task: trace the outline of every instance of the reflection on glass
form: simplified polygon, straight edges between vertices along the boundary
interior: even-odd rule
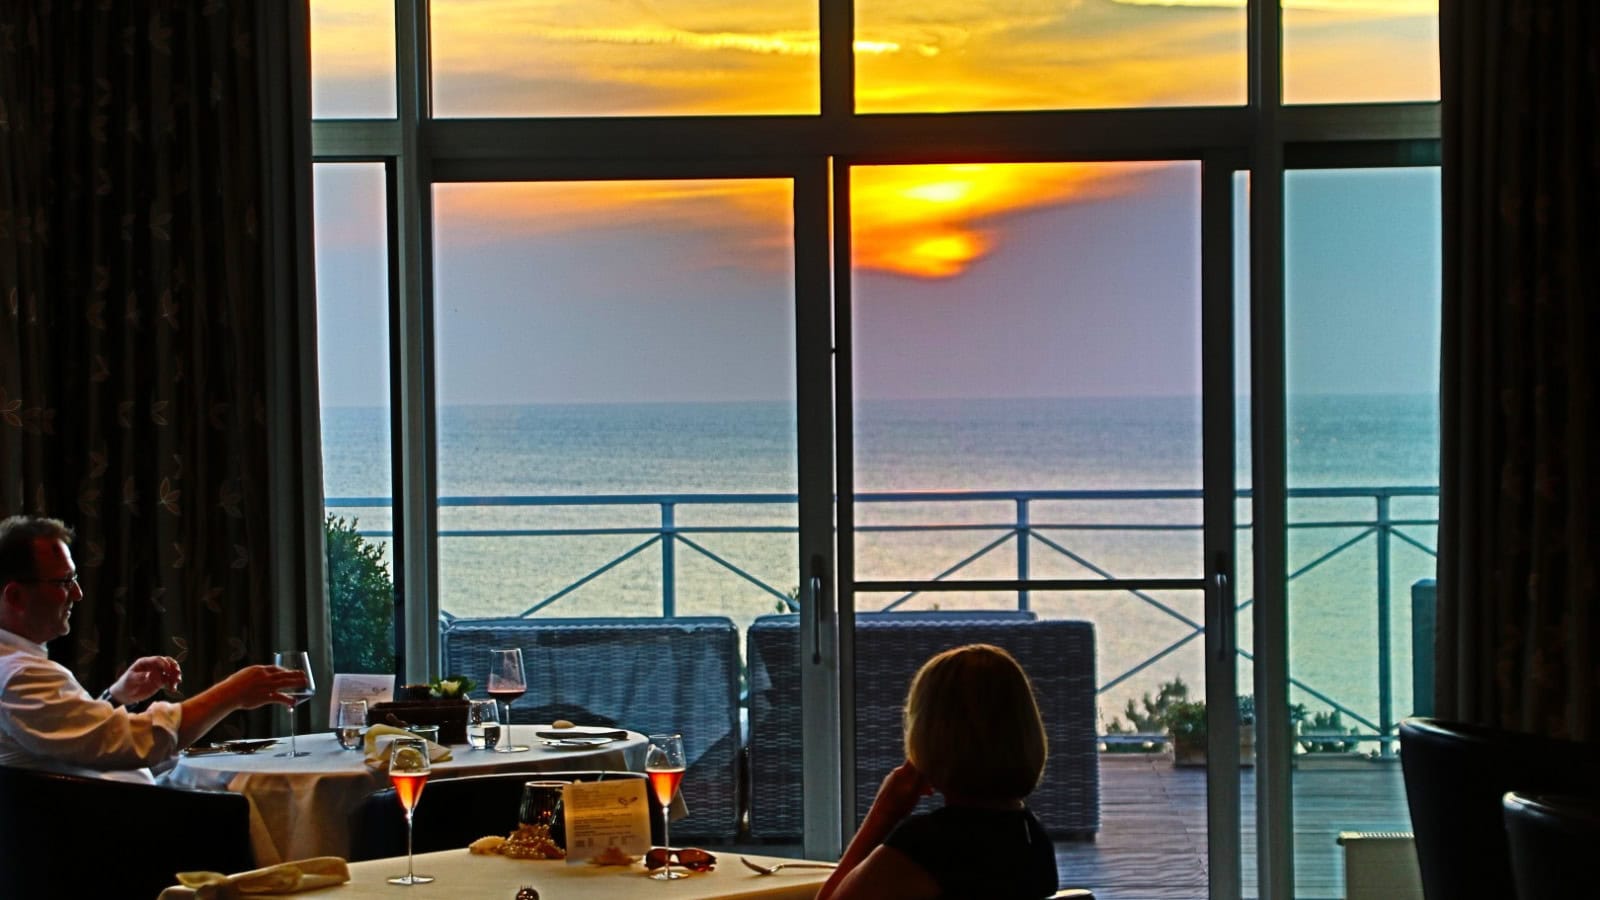
[[[1439,100],[1438,0],[1284,0],[1282,38],[1284,102],[1293,104],[1431,101]]]
[[[317,288],[318,378],[321,406],[321,435],[331,616],[341,625],[332,634],[334,670],[348,672],[393,672],[393,563],[389,538],[372,534],[393,527],[389,505],[339,505],[357,498],[388,498],[392,490],[389,380],[387,223],[384,167],[380,164],[327,163],[314,166],[314,229]]]
[[[393,0],[310,0],[312,113],[314,118],[393,118],[397,112],[395,88],[395,5]]]
[[[1299,772],[1337,765],[1348,788],[1361,792],[1365,829],[1410,831],[1404,788],[1395,760],[1395,722],[1414,712],[1411,606],[1414,585],[1434,577],[1438,510],[1438,358],[1441,299],[1439,170],[1433,169],[1290,171],[1284,179],[1288,510],[1289,697],[1298,731],[1293,745]],[[1315,777],[1294,780],[1295,835],[1342,827]],[[1300,894],[1341,892],[1310,880],[1309,867],[1296,868]]]
[[[431,17],[434,110],[440,117],[788,114],[817,112],[819,105],[817,5],[813,0],[765,0],[759,3],[706,2],[702,0],[558,0],[554,2],[489,5],[461,0],[432,0]]]
[[[1246,99],[1246,17],[1243,3],[1173,3],[1168,0],[1080,3],[1044,2],[1037,0],[856,0],[856,111],[867,113],[1163,107],[1243,104]]]

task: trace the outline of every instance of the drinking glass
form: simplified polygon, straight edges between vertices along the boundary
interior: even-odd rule
[[[511,716],[510,711],[511,703],[526,693],[527,688],[521,648],[492,649],[486,691],[493,698],[504,704],[504,713],[500,720],[503,725],[503,738],[496,752],[526,752],[530,747],[513,745],[510,739]]]
[[[467,738],[472,750],[494,750],[499,742],[501,728],[499,722],[498,702],[493,699],[474,699],[469,702],[467,726]]]
[[[335,727],[339,745],[346,750],[359,750],[362,746],[362,733],[367,721],[367,701],[358,699],[340,701],[337,712]]]
[[[391,744],[389,758],[389,776],[405,815],[407,827],[407,851],[408,863],[406,875],[387,878],[388,883],[402,885],[426,884],[436,880],[431,876],[414,874],[412,842],[412,827],[414,810],[427,781],[431,769],[427,745],[424,740],[417,738],[395,738]]]
[[[291,758],[307,756],[309,752],[298,752],[296,744],[296,722],[297,708],[314,696],[314,683],[308,653],[304,651],[279,651],[274,653],[274,664],[283,668],[301,672],[305,675],[305,684],[297,688],[282,691],[294,701],[289,711],[290,747],[286,753],[279,753],[274,756]]]
[[[671,864],[669,829],[671,804],[686,771],[686,760],[681,734],[649,734],[645,762],[646,772],[652,792],[662,808],[663,824],[663,844],[668,853],[666,864],[661,871],[653,873],[650,877],[659,880],[670,880],[686,877],[686,873],[674,871]]]

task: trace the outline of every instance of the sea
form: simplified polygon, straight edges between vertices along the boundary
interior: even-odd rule
[[[662,527],[666,515],[679,533],[672,545],[672,607],[677,615],[724,615],[741,626],[780,609],[799,589],[794,503],[747,496],[795,494],[798,445],[793,407],[785,402],[442,406],[437,412],[441,609],[455,616],[656,616],[664,611]],[[1018,491],[1086,492],[1093,497],[1029,500],[1026,572],[1037,578],[1201,578],[1201,501],[1159,494],[1200,489],[1202,458],[1199,399],[1194,397],[865,400],[854,411],[856,495],[905,494],[855,505],[857,580],[1017,577]],[[1437,395],[1302,395],[1288,398],[1288,472],[1290,489],[1354,488],[1355,497],[1291,497],[1289,545],[1290,697],[1313,713],[1342,710],[1346,727],[1380,721],[1380,632],[1376,488],[1425,489],[1389,500],[1389,622],[1392,718],[1412,712],[1411,593],[1417,580],[1434,576],[1438,503],[1438,404]],[[1127,704],[1178,677],[1204,697],[1200,593],[1159,591],[1031,592],[1026,603],[1038,615],[1095,622],[1103,731]],[[389,550],[390,442],[386,407],[326,407],[321,411],[327,512],[355,520],[370,539]],[[860,593],[856,609],[1016,609],[1017,593]],[[1237,502],[1240,649],[1251,650],[1250,507]],[[1249,488],[1249,403],[1240,397],[1235,446],[1238,488]],[[1241,693],[1251,684],[1250,662],[1240,657]],[[1002,493],[999,499],[942,499],[975,492]]]

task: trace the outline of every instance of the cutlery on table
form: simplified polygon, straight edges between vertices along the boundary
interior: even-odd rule
[[[747,867],[760,874],[765,875],[773,874],[785,868],[807,868],[830,869],[836,868],[837,863],[799,862],[782,862],[770,865],[758,864],[741,855],[740,859]]]

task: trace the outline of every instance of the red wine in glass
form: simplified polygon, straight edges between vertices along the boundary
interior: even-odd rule
[[[493,699],[502,703],[504,708],[501,718],[501,740],[494,752],[525,752],[530,748],[525,745],[514,745],[511,741],[511,704],[526,693],[527,687],[521,648],[491,649],[491,661],[488,672],[486,691]]]

